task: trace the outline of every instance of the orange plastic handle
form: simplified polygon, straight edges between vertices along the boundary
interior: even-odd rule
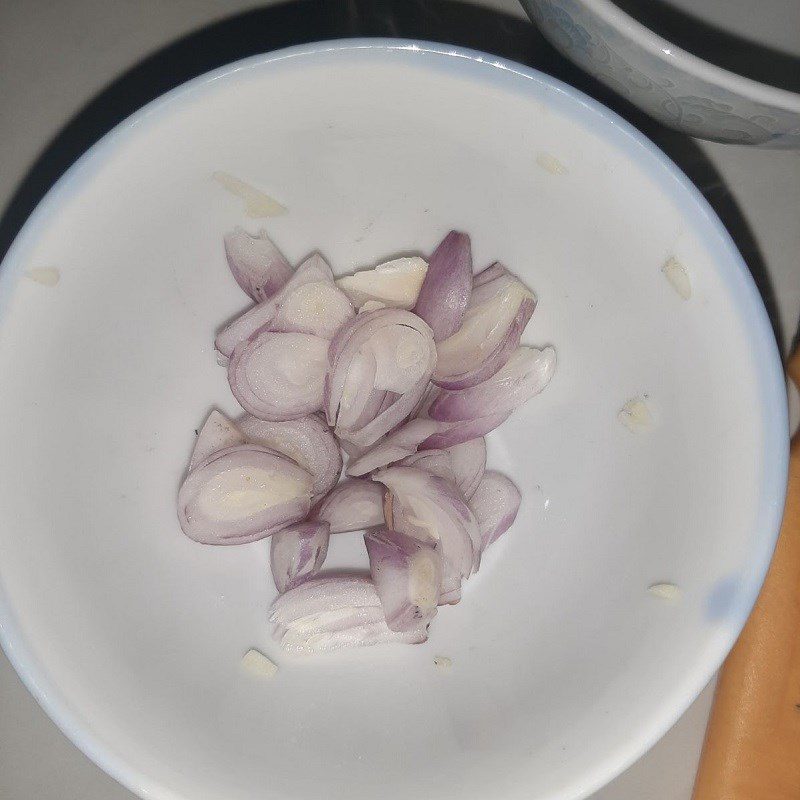
[[[694,789],[693,800],[800,800],[800,438],[798,434],[791,449],[787,503],[781,532],[765,583],[753,612],[738,641],[721,670]],[[800,356],[796,355],[789,367],[790,376],[800,385]]]

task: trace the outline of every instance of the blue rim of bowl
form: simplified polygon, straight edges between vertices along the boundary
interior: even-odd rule
[[[788,470],[788,415],[784,373],[768,315],[751,275],[727,231],[698,189],[660,149],[620,116],[578,90],[542,72],[490,54],[459,47],[418,40],[363,38],[334,40],[301,45],[243,59],[197,77],[173,89],[135,112],[90,148],[56,182],[25,223],[0,266],[0,314],[4,285],[13,279],[14,266],[66,192],[92,160],[106,153],[145,119],[176,100],[233,73],[292,58],[355,50],[398,51],[462,59],[516,75],[560,94],[610,123],[673,181],[673,188],[694,201],[699,216],[714,230],[731,266],[727,280],[732,292],[737,292],[752,334],[751,341],[760,380],[762,400],[761,423],[765,433],[762,449],[764,467],[758,507],[759,530],[748,565],[749,573],[737,597],[737,609],[724,633],[714,637],[648,721],[644,721],[639,731],[604,758],[602,763],[550,796],[546,800],[582,800],[611,781],[649,750],[672,726],[707,685],[734,644],[756,600],[770,562],[782,520]],[[193,800],[166,787],[137,770],[103,744],[50,679],[28,648],[3,587],[0,583],[0,644],[26,687],[56,725],[90,759],[129,790],[149,800]]]
[[[680,47],[633,17],[610,0],[579,0],[588,11],[595,14],[610,27],[628,36],[631,41],[654,57],[712,85],[717,85],[754,103],[770,104],[789,113],[800,114],[800,94],[750,78],[715,64]]]

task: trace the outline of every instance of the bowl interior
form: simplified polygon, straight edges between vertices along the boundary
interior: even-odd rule
[[[63,180],[25,229],[0,273],[0,453],[0,576],[4,645],[34,692],[76,743],[131,788],[153,798],[387,798],[568,798],[585,794],[618,772],[659,736],[708,680],[749,611],[771,550],[781,505],[786,432],[778,362],[762,305],[731,243],[700,198],[668,162],[615,116],[551,79],[510,64],[447,48],[363,42],[302,48],[241,63],[159,101],[98,146]],[[453,226],[471,233],[476,267],[499,259],[524,278],[540,298],[526,341],[556,345],[560,365],[550,387],[490,437],[490,463],[521,485],[524,503],[516,523],[467,586],[462,604],[441,611],[426,645],[384,647],[308,660],[285,658],[271,640],[265,613],[274,595],[264,543],[228,548],[201,547],[180,535],[173,502],[198,426],[211,406],[236,412],[211,342],[215,326],[247,305],[225,266],[220,237],[235,224],[265,228],[293,262],[318,248],[340,273],[405,252],[426,252]],[[248,221],[241,202],[210,179],[221,169],[264,189],[289,208],[287,216]],[[240,656],[252,646],[274,656],[282,669],[272,682],[255,680],[239,671]],[[636,435],[618,422],[618,410],[633,397],[647,398],[654,424]],[[341,535],[333,543],[329,565],[364,564],[358,535]],[[691,275],[692,298],[681,301],[660,270],[673,255]],[[679,585],[681,599],[670,603],[647,593],[659,581]],[[47,287],[23,274],[40,267],[58,269],[59,284]],[[454,660],[447,673],[433,667],[436,654]]]

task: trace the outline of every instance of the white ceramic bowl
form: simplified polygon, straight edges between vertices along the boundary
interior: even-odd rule
[[[37,699],[79,747],[124,784],[150,800],[286,800],[293,798],[463,800],[583,797],[621,771],[662,735],[710,678],[739,632],[763,579],[781,516],[786,464],[786,401],[779,360],[761,299],[729,237],[698,192],[657,149],[617,116],[553,78],[493,57],[438,45],[360,40],[307,46],[249,59],[197,79],[134,115],[81,159],[49,194],[18,237],[2,268],[0,350],[0,622],[5,650]],[[271,640],[265,613],[274,595],[264,543],[228,548],[201,547],[179,533],[174,498],[198,426],[211,404],[236,411],[212,348],[213,328],[246,304],[223,262],[221,235],[244,218],[242,203],[209,178],[217,169],[258,184],[288,206],[288,215],[265,222],[278,244],[295,261],[318,247],[341,272],[411,249],[427,252],[451,226],[471,232],[477,265],[500,258],[534,287],[541,299],[526,339],[557,346],[560,367],[550,387],[490,437],[490,461],[522,486],[524,501],[518,521],[467,587],[462,604],[441,610],[427,645],[384,647],[303,661],[282,656]],[[240,656],[253,645],[273,655],[282,668],[273,681],[253,680],[239,669]],[[635,435],[616,420],[621,405],[644,395],[655,419],[651,429]],[[688,268],[694,290],[690,301],[681,301],[659,269],[671,254]],[[335,538],[330,565],[364,563],[358,535]],[[658,581],[680,586],[681,599],[670,603],[647,592]],[[30,280],[26,270],[59,269],[57,287]],[[451,671],[435,669],[434,655],[453,658]]]
[[[670,127],[698,137],[724,142],[786,148],[800,148],[800,95],[753,80],[712,64],[682,49],[640,23],[609,0],[520,0],[550,42],[569,59],[646,112]]]

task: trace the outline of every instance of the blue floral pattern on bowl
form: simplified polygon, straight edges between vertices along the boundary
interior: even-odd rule
[[[708,80],[690,71],[684,65],[653,54],[630,36],[610,25],[591,8],[577,0],[522,0],[523,5],[546,37],[561,53],[616,92],[666,125],[694,136],[724,142],[787,148],[800,148],[800,97],[787,93],[787,107],[761,101]],[[752,84],[756,92],[759,85]]]

